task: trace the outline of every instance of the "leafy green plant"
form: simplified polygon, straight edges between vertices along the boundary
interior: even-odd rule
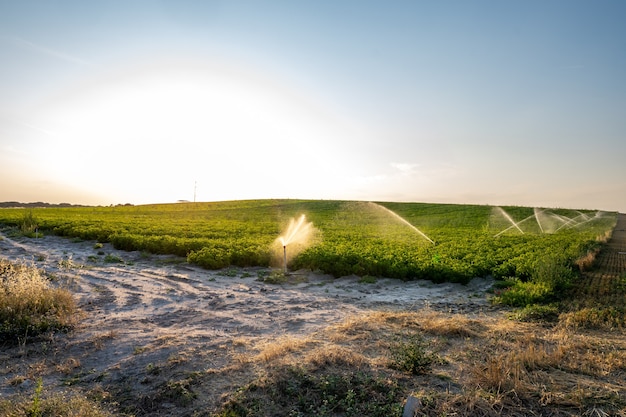
[[[33,398],[32,404],[30,408],[27,413],[29,417],[42,417],[41,401],[41,397],[43,390],[43,381],[41,377],[37,379],[37,380]]]
[[[494,302],[516,307],[524,307],[545,302],[553,295],[553,288],[549,286],[549,284],[541,282],[526,282],[518,281],[514,286],[500,293]]]
[[[358,372],[347,374],[329,372],[315,373],[301,367],[290,366],[273,370],[266,380],[253,383],[241,388],[225,405],[218,416],[245,416],[249,417],[275,415],[328,417],[340,415],[350,417],[366,416],[377,417],[384,417],[401,414],[402,409],[400,385],[388,378],[380,377],[370,372]],[[263,393],[272,403],[260,405],[256,398],[258,393]]]
[[[182,405],[187,405],[191,403],[198,395],[191,389],[191,385],[190,381],[186,380],[182,380],[180,381],[169,381],[166,385],[163,391],[165,397],[172,400],[177,404]]]
[[[428,351],[426,342],[420,335],[414,334],[409,336],[404,340],[398,340],[391,348],[391,355],[390,366],[395,369],[415,374],[424,374],[429,372],[433,364],[441,360],[435,353]]]
[[[116,255],[111,254],[107,254],[104,258],[104,262],[107,263],[124,263],[123,259]]]
[[[370,284],[374,284],[377,282],[377,278],[373,276],[367,275],[365,276],[364,276],[359,279],[359,283]]]
[[[543,305],[537,304],[532,304],[523,307],[512,314],[513,318],[520,321],[531,322],[553,322],[557,320],[561,311],[558,306],[554,304]]]
[[[237,269],[233,268],[228,268],[224,270],[223,270],[218,273],[218,275],[229,277],[237,277],[239,273],[239,272]]]

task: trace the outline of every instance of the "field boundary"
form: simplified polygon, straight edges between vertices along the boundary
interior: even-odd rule
[[[618,307],[626,305],[626,214],[619,214],[611,236],[598,254],[592,268],[581,273],[581,280],[575,294],[576,302],[580,304],[580,308],[597,308]]]

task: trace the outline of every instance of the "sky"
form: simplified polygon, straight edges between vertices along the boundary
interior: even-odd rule
[[[619,0],[567,0],[261,1],[138,1],[0,0],[0,201],[44,202],[100,205],[285,198],[456,203],[626,211],[626,2]]]

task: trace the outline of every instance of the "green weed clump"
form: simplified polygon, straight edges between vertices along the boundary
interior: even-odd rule
[[[412,335],[405,341],[402,340],[397,342],[392,346],[390,367],[399,370],[418,375],[428,373],[431,369],[432,365],[440,360],[436,354],[427,350],[427,344],[425,340],[418,335]]]
[[[593,329],[622,329],[626,328],[626,308],[613,306],[604,306],[600,307],[587,307],[565,313],[561,317],[561,321],[565,326],[570,328]]]
[[[27,210],[29,211],[24,212],[24,216],[22,217],[22,221],[20,225],[20,228],[25,235],[29,235],[35,232],[37,228],[37,220],[34,215],[32,210]]]
[[[506,305],[525,308],[531,306],[548,303],[556,300],[570,287],[575,276],[573,271],[561,257],[556,255],[551,255],[538,258],[532,266],[529,272],[530,279],[526,281],[516,278],[510,278],[504,281],[502,290],[498,291],[494,301]]]
[[[543,305],[541,304],[530,304],[520,309],[512,314],[512,318],[520,321],[529,322],[554,322],[559,319],[560,311],[558,305],[552,304]]]
[[[14,342],[20,338],[24,338],[55,330],[66,330],[74,324],[75,303],[69,291],[50,287],[48,280],[34,267],[23,264],[16,264],[0,259],[0,341],[7,341]]]
[[[33,398],[23,397],[16,397],[9,399],[0,399],[0,415],[8,417],[42,417],[46,416],[81,417],[109,417],[113,415],[102,408],[98,403],[83,396],[63,393],[47,396],[42,392],[43,388],[39,381]]]
[[[401,399],[402,391],[400,385],[395,381],[377,375],[370,371],[353,372],[349,373],[331,372],[317,373],[299,366],[289,366],[272,370],[263,383],[254,383],[240,390],[237,395],[226,404],[218,417],[247,417],[277,415],[323,417],[340,416],[356,417],[360,416],[381,417],[400,415],[402,411]]]

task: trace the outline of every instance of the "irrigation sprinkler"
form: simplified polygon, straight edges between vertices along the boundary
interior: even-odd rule
[[[314,229],[311,222],[307,222],[304,214],[302,214],[298,220],[292,218],[285,232],[278,239],[283,248],[283,260],[284,272],[286,275],[288,271],[287,252],[287,246],[291,244],[295,245],[291,253],[292,256],[304,247],[310,243],[310,239],[313,233]]]

